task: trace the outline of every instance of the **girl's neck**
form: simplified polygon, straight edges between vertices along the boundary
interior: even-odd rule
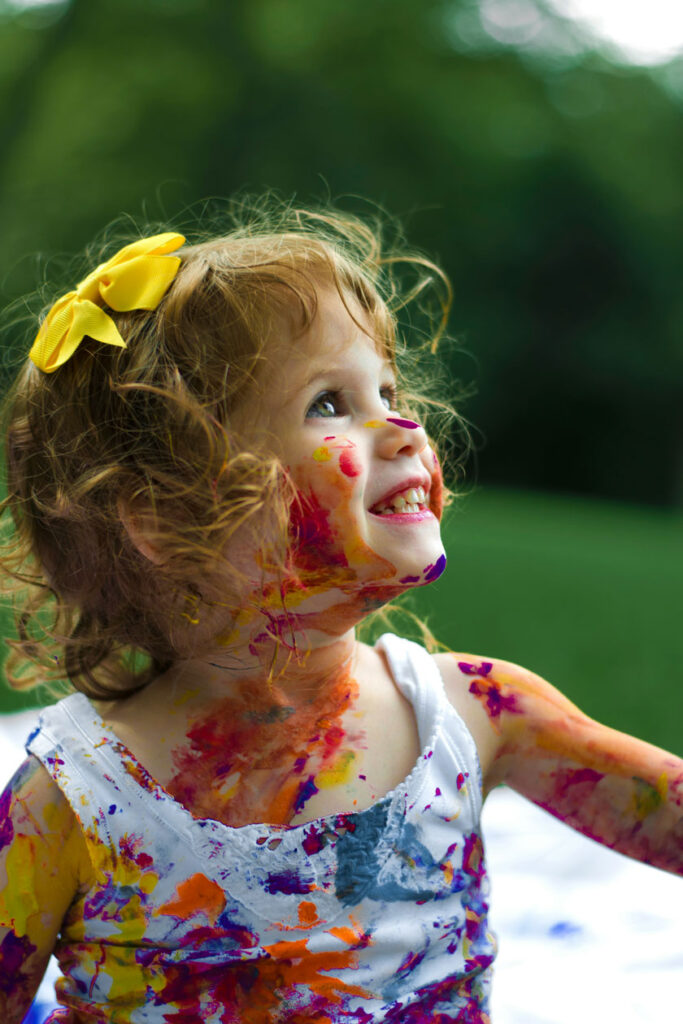
[[[358,658],[359,645],[353,628],[338,637],[321,636],[316,638],[307,635],[305,647],[302,637],[294,637],[294,643],[286,646],[275,641],[215,651],[200,658],[183,660],[176,663],[165,676],[164,689],[170,683],[176,701],[196,700],[202,704],[216,700],[234,699],[236,707],[258,711],[281,704],[295,708],[313,701],[338,687],[341,677],[353,678]]]

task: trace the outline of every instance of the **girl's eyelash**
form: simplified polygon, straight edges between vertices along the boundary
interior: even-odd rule
[[[341,397],[341,405],[344,405],[342,396],[342,392],[333,390],[326,390],[317,395],[307,410],[306,416],[309,417],[312,409],[324,399],[330,399],[337,409],[331,416],[341,415],[338,410]],[[388,397],[390,410],[394,410],[397,404],[398,390],[396,384],[389,384],[380,389],[380,395]]]
[[[338,392],[327,390],[318,394],[310,404],[306,412],[306,418],[310,417],[313,410],[326,399],[330,400],[332,404],[335,404],[338,396]]]

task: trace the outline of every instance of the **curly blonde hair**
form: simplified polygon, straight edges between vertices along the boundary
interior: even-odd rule
[[[230,423],[234,410],[253,393],[268,357],[268,341],[275,318],[287,317],[294,330],[304,333],[316,315],[316,286],[331,279],[352,317],[351,297],[369,318],[374,337],[398,373],[400,409],[414,416],[437,412],[443,437],[457,415],[451,405],[431,395],[425,355],[434,353],[445,329],[452,293],[445,274],[425,256],[407,250],[400,236],[385,244],[386,218],[376,216],[373,224],[329,207],[304,210],[270,196],[234,201],[221,215],[229,230],[178,250],[182,263],[174,281],[155,311],[109,312],[126,342],[125,350],[85,339],[76,355],[52,374],[44,374],[26,359],[2,408],[7,495],[0,505],[3,522],[0,564],[8,575],[18,639],[8,641],[7,680],[19,690],[61,681],[95,698],[116,698],[141,688],[178,658],[194,650],[192,628],[212,588],[197,583],[213,578],[217,554],[235,531],[256,523],[259,513],[270,515],[280,542],[269,556],[278,572],[285,572],[289,518],[295,491],[274,454],[246,448]],[[164,558],[151,561],[141,554],[123,523],[126,513],[143,515]],[[402,338],[398,317],[413,307],[426,316],[420,344]],[[232,615],[245,599],[244,576],[232,565],[233,591],[223,605]],[[420,368],[421,387],[408,386]]]

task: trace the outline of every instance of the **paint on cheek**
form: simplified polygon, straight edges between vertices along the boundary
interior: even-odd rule
[[[312,458],[317,462],[328,462],[331,458],[331,454],[328,447],[323,445],[315,449],[312,454]]]
[[[433,453],[434,463],[429,497],[430,509],[437,519],[441,521],[443,513],[443,478],[441,468],[436,453]]]
[[[340,452],[339,463],[340,469],[345,476],[352,477],[358,476],[360,473],[360,468],[355,459],[352,451],[347,449]]]
[[[300,572],[319,570],[324,563],[328,568],[332,565],[344,566],[348,564],[343,552],[339,550],[335,535],[330,523],[329,510],[323,508],[313,496],[301,496],[301,500],[293,505],[290,517],[291,559],[293,567]]]

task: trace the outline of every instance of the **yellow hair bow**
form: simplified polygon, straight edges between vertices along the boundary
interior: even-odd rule
[[[68,292],[54,303],[42,324],[28,356],[37,367],[47,373],[53,372],[71,357],[86,335],[101,342],[125,348],[126,344],[113,321],[101,307],[105,305],[118,312],[140,309],[151,310],[157,307],[177,273],[182,259],[166,256],[184,244],[185,237],[176,233],[164,233],[137,241],[122,248],[110,259],[99,266],[76,286],[76,290]]]

